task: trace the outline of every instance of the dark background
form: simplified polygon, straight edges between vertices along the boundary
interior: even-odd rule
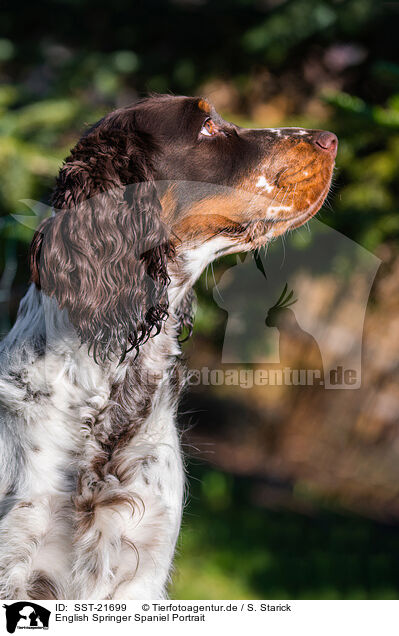
[[[367,0],[258,0],[146,2],[73,0],[17,2],[2,6],[0,24],[0,160],[1,332],[7,332],[27,283],[27,250],[35,219],[21,221],[20,216],[31,214],[23,199],[47,202],[59,165],[88,123],[150,91],[205,95],[226,118],[250,126],[296,125],[333,130],[340,140],[333,191],[319,218],[383,260],[370,295],[363,336],[363,383],[357,391],[289,387],[242,389],[235,387],[192,387],[183,399],[180,418],[189,474],[189,502],[186,509],[171,596],[181,598],[395,598],[399,591],[398,384],[399,322],[398,198],[399,116],[398,3]],[[224,368],[219,359],[228,316],[213,300],[212,289],[233,261],[228,259],[215,264],[214,275],[203,276],[197,286],[199,309],[195,334],[184,350],[192,367]],[[301,334],[285,329],[293,356],[309,367],[312,353],[301,348]],[[334,288],[334,275],[324,276],[320,290]],[[340,310],[351,312],[345,297],[339,299]],[[349,287],[357,284],[349,277]]]

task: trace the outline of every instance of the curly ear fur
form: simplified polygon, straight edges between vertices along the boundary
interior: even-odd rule
[[[105,360],[112,353],[123,359],[128,348],[137,348],[153,333],[158,333],[168,311],[167,288],[168,283],[167,260],[173,254],[166,230],[161,221],[161,207],[152,177],[150,159],[147,153],[151,142],[135,133],[132,113],[122,111],[99,122],[74,148],[60,172],[52,201],[56,213],[40,225],[32,241],[30,256],[32,279],[45,293],[56,298],[61,309],[65,308],[82,342],[88,343],[95,359]]]
[[[176,313],[178,319],[179,329],[179,336],[181,336],[184,330],[186,330],[186,334],[184,338],[180,340],[180,344],[186,341],[191,337],[193,331],[195,312],[196,296],[194,290],[191,288],[184,297]]]

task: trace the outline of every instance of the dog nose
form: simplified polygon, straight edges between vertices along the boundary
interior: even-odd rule
[[[338,144],[338,140],[337,136],[333,133],[327,131],[323,131],[317,135],[314,140],[315,144],[335,157],[337,153]]]

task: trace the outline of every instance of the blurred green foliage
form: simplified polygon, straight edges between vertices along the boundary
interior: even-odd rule
[[[394,93],[381,105],[370,105],[361,99],[342,92],[325,94],[325,99],[335,107],[334,119],[335,129],[340,138],[338,193],[332,204],[337,216],[330,221],[339,230],[358,241],[370,250],[374,250],[384,241],[396,241],[399,235],[399,211],[398,207],[399,181],[399,66],[396,66]]]
[[[172,597],[182,599],[262,599],[397,599],[399,592],[399,548],[396,528],[325,510],[296,512],[281,510],[271,510],[253,505],[253,501],[259,482],[209,469],[204,465],[194,461],[189,468],[191,477],[191,504],[186,513],[178,548]]]

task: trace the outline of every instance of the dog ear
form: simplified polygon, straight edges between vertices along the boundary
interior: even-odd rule
[[[61,170],[52,201],[56,209],[54,215],[39,226],[32,241],[30,256],[32,280],[46,294],[56,298],[61,309],[65,309],[82,342],[87,343],[95,358],[103,361],[113,353],[122,360],[130,348],[138,348],[151,335],[159,332],[168,311],[167,287],[168,283],[167,260],[173,254],[167,231],[161,220],[161,207],[151,173],[150,159],[143,150],[149,146],[131,130],[127,131],[114,123],[104,125],[100,122],[75,148]]]

